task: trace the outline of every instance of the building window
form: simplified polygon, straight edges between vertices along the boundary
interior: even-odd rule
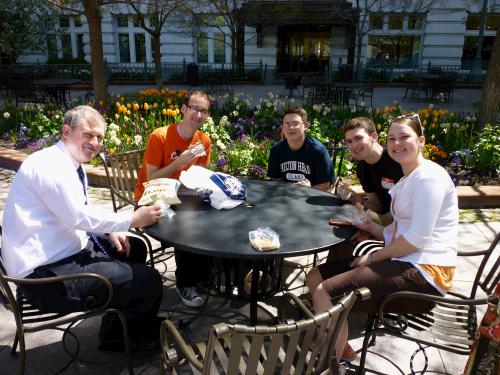
[[[422,30],[423,22],[423,15],[419,14],[412,14],[414,15],[409,15],[407,21],[407,29],[410,30]]]
[[[226,59],[225,50],[225,45],[224,41],[226,36],[222,33],[217,33],[215,34],[214,35],[214,39],[213,43],[214,45],[214,63],[219,63],[221,64],[225,63],[225,57]]]
[[[196,17],[196,21],[198,29],[196,44],[196,59],[199,63],[222,64],[226,63],[226,52],[227,42],[226,38],[230,39],[229,35],[229,31],[226,25],[226,21],[223,16],[216,14],[198,14]]]
[[[143,33],[141,34],[135,34],[135,39],[134,37],[135,43],[135,48],[136,62],[145,62],[146,60],[146,53],[145,38],[145,34]]]
[[[77,57],[80,59],[84,59],[85,55],[84,50],[84,41],[83,43],[84,34],[77,34]]]
[[[62,54],[64,59],[69,59],[73,58],[72,50],[71,35],[72,34],[63,34],[62,36],[61,34],[62,50]]]
[[[371,13],[370,16],[369,21],[369,25],[370,29],[374,30],[375,29],[383,29],[384,23],[384,15],[380,13]]]
[[[470,69],[472,66],[474,61],[479,40],[480,18],[480,14],[476,13],[469,13],[466,22],[466,29],[464,41],[463,53],[461,61],[461,65],[463,69]],[[490,59],[496,34],[496,29],[500,24],[500,13],[491,13],[486,15],[485,22],[485,27],[481,52],[482,69],[487,69],[488,64]]]
[[[485,31],[495,31],[500,24],[500,13],[491,13],[486,15],[485,22]],[[469,13],[467,18],[466,25],[466,30],[470,30],[479,31],[480,27],[480,14],[476,13]]]
[[[117,26],[120,27],[124,27],[124,28],[128,27],[128,16],[124,15],[118,15],[117,18]]]
[[[198,37],[197,40],[197,62],[200,63],[208,63],[208,38],[207,33],[203,32],[200,32]]]
[[[116,28],[117,32],[116,36],[118,43],[117,59],[121,62],[135,62],[140,63],[152,61],[152,54],[151,39],[144,29],[140,27],[137,16],[121,15],[116,15]],[[149,19],[145,20],[147,26],[149,26]]]
[[[403,15],[398,13],[394,13],[396,14],[389,14],[388,17],[388,28],[391,30],[399,30],[403,29]]]
[[[119,44],[120,62],[130,62],[130,54],[129,35],[127,34],[119,34]]]
[[[369,36],[368,47],[368,58],[373,62],[391,61],[396,61],[400,64],[413,64],[418,63],[420,51],[420,36],[398,35],[391,36],[387,35],[381,36]]]
[[[387,62],[388,60],[397,62],[399,64],[418,64],[420,60],[421,48],[421,40],[424,21],[424,15],[416,13],[405,14],[403,13],[374,13],[370,15],[370,23],[373,27],[370,30],[368,38],[368,46],[367,57],[369,63]]]
[[[84,51],[82,21],[81,16],[75,16],[61,15],[59,18],[59,22],[54,33],[49,34],[47,40],[48,60],[67,59],[84,58]]]
[[[70,17],[68,16],[60,16],[59,19],[59,24],[60,28],[69,28],[70,26]]]
[[[58,57],[58,52],[56,35],[52,34],[48,34],[50,35],[47,35],[47,44],[48,58],[51,59],[57,59]]]

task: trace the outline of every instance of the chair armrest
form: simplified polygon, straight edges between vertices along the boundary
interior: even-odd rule
[[[182,353],[182,355],[200,371],[203,369],[203,364],[196,356],[190,345],[188,345],[181,335],[176,327],[171,320],[165,319],[160,326],[160,337],[165,364],[166,363],[174,367],[179,364],[180,359],[175,348],[170,346],[168,342],[168,336],[170,335],[173,339],[174,343]]]
[[[470,306],[487,304],[495,296],[490,296],[482,299],[448,298],[434,295],[405,291],[400,292],[395,292],[390,294],[383,299],[379,307],[378,318],[381,323],[389,327],[398,331],[404,331],[405,328],[403,323],[401,328],[397,328],[390,322],[394,320],[393,318],[386,319],[383,314],[391,314],[383,312],[387,303],[393,300],[403,298],[409,298],[417,300],[422,300],[436,302],[440,302],[452,305],[465,305]],[[397,314],[401,316],[405,314]]]
[[[108,295],[106,301],[100,306],[95,307],[89,306],[85,307],[90,311],[100,310],[106,308],[111,302],[113,295],[113,287],[109,280],[103,276],[93,273],[81,273],[79,274],[75,274],[42,278],[28,279],[30,278],[21,278],[13,277],[5,275],[4,278],[6,281],[11,282],[17,286],[28,285],[37,285],[48,284],[67,281],[69,280],[88,279],[94,279],[102,284],[106,287],[108,291]],[[86,304],[89,302],[91,301],[87,301]]]
[[[298,296],[292,293],[288,292],[287,291],[284,295],[284,297],[285,297],[292,301],[298,307],[302,314],[304,314],[308,319],[314,318],[314,314],[302,301]]]

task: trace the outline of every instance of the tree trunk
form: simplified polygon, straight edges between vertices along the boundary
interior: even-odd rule
[[[487,72],[483,86],[478,118],[478,129],[482,129],[488,123],[492,125],[496,123],[498,114],[500,111],[500,25],[496,31],[496,36]]]
[[[163,85],[162,75],[161,68],[161,59],[160,42],[160,38],[161,32],[153,34],[154,61],[155,65],[155,71],[156,81],[158,89],[161,89]]]
[[[91,59],[92,79],[96,101],[95,106],[100,109],[107,109],[107,82],[106,78],[103,54],[100,5],[100,1],[90,0],[84,0],[83,3],[85,16],[86,16],[89,28],[90,55]]]

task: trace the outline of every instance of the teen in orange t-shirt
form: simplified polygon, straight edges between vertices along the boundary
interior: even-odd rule
[[[186,170],[192,165],[199,165],[203,166],[207,165],[210,159],[210,154],[211,142],[209,137],[197,129],[192,138],[188,140],[184,139],[179,133],[178,128],[179,124],[173,124],[168,126],[157,129],[150,134],[144,156],[135,191],[135,200],[138,201],[144,192],[144,188],[143,183],[149,180],[147,174],[147,165],[153,166],[159,169],[170,165],[186,150],[198,143],[202,143],[205,149],[206,155],[194,159],[191,163],[181,165],[168,176],[163,176],[169,178],[178,179],[182,170]]]
[[[182,170],[186,170],[192,165],[207,165],[210,159],[210,153],[211,143],[210,138],[199,130],[206,120],[210,113],[210,98],[206,93],[200,90],[196,90],[188,93],[180,110],[183,115],[182,122],[157,129],[151,133],[148,141],[135,191],[135,200],[139,201],[144,191],[143,183],[150,180],[160,178],[171,178],[178,179]],[[204,300],[198,293],[196,286],[198,282],[209,277],[208,263],[208,257],[175,249],[174,251],[176,264],[176,289],[183,303],[190,307],[199,307],[204,304]],[[202,156],[198,153],[194,153],[189,149],[199,143],[203,144],[206,155]]]

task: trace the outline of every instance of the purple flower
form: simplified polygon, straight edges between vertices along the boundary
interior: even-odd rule
[[[225,157],[223,156],[219,158],[217,162],[217,167],[221,167],[227,164],[227,161]]]

